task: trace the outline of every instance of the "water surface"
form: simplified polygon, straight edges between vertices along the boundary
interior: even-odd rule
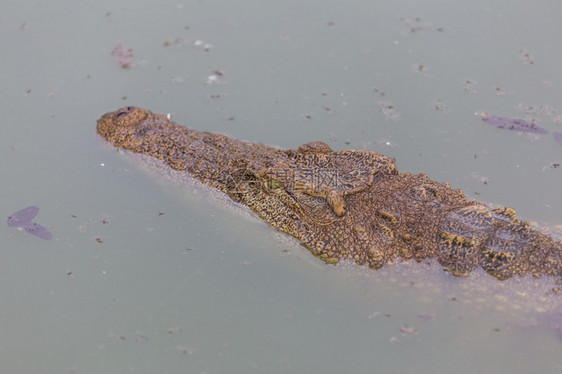
[[[515,207],[522,218],[552,227],[561,223],[562,148],[551,135],[560,131],[562,86],[560,5],[551,2],[479,1],[463,4],[434,1],[389,2],[355,1],[300,2],[292,1],[168,1],[80,2],[60,1],[5,2],[0,7],[0,42],[3,72],[0,101],[3,117],[0,144],[0,213],[6,221],[0,228],[0,366],[3,372],[34,373],[40,372],[175,373],[253,372],[284,373],[398,372],[561,371],[558,300],[542,296],[549,285],[528,278],[500,283],[478,272],[466,279],[452,279],[433,264],[398,264],[375,273],[346,264],[334,268],[318,261],[291,239],[279,234],[247,213],[193,186],[179,186],[149,173],[97,137],[94,123],[104,113],[130,104],[169,114],[180,123],[201,130],[220,132],[242,139],[290,148],[315,140],[327,141],[333,149],[370,149],[396,158],[400,171],[425,172],[433,179],[448,182],[478,200]],[[40,207],[39,221],[54,235],[45,241],[7,224],[8,215],[29,206]],[[493,128],[474,113],[533,121],[549,134],[524,133]],[[119,43],[133,51],[132,66],[124,69],[111,53]]]

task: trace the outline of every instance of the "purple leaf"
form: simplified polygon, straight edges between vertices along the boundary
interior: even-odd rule
[[[562,145],[562,133],[554,132],[553,135],[554,139],[561,145]]]
[[[126,47],[119,43],[119,44],[115,46],[111,53],[114,57],[116,61],[120,64],[122,68],[130,68],[133,61],[133,53],[132,49]]]
[[[35,206],[31,206],[18,211],[8,218],[8,225],[17,227],[40,238],[48,240],[52,238],[51,232],[46,228],[40,224],[30,221],[39,213],[39,208]]]
[[[32,206],[25,208],[16,212],[8,218],[8,225],[11,226],[22,226],[20,225],[30,222],[38,213],[40,209],[36,206]]]
[[[495,127],[518,131],[536,133],[541,134],[545,134],[549,132],[545,129],[540,127],[533,123],[527,122],[523,120],[519,119],[513,119],[491,115],[482,114],[481,116],[482,120],[486,122]]]
[[[23,230],[36,236],[43,239],[49,240],[53,237],[51,233],[48,229],[41,225],[37,223],[33,222],[28,222],[20,226]]]

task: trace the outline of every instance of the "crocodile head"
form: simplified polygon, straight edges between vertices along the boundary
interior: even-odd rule
[[[129,106],[120,109],[114,112],[110,112],[103,115],[98,121],[97,126],[97,130],[100,135],[113,143],[117,146],[121,146],[131,141],[131,137],[137,132],[137,125],[141,124],[143,120],[145,120],[153,114],[146,110],[137,107]]]

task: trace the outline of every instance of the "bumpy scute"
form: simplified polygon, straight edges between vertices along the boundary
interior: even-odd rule
[[[444,269],[457,276],[465,276],[479,266],[497,279],[506,279],[515,275],[562,276],[562,243],[532,228],[527,222],[518,220],[514,209],[505,207],[493,209],[466,197],[461,190],[453,189],[447,184],[433,181],[424,174],[399,173],[392,159],[374,152],[349,150],[334,151],[324,142],[305,143],[295,150],[283,150],[265,145],[239,141],[223,135],[192,130],[172,122],[165,116],[135,107],[128,107],[103,115],[98,121],[98,133],[115,146],[158,158],[174,169],[187,172],[204,183],[227,194],[236,201],[249,207],[273,227],[297,238],[317,257],[328,263],[346,259],[377,269],[400,258],[421,260],[435,257]]]

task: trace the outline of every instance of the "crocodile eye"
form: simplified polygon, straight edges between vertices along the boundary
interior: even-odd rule
[[[128,106],[123,108],[116,113],[115,116],[117,118],[127,115],[134,111],[136,108],[132,106]]]
[[[120,109],[112,114],[112,121],[114,125],[122,127],[133,127],[137,125],[147,118],[149,112],[143,109],[131,106],[129,106]]]

